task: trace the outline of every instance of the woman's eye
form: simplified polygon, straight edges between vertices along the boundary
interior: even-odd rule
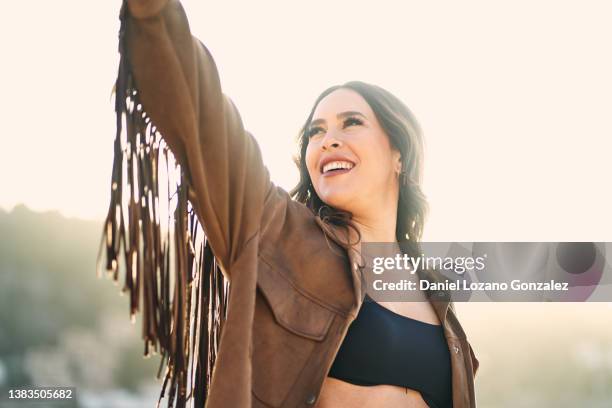
[[[362,125],[363,123],[360,119],[352,117],[348,117],[344,122],[344,126],[345,128],[349,126],[356,125]]]
[[[314,136],[323,130],[321,127],[313,127],[308,130],[307,135],[309,138]]]

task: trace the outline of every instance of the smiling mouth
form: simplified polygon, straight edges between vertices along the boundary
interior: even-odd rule
[[[347,161],[342,160],[338,161],[333,161],[328,163],[324,165],[321,171],[323,175],[327,175],[345,173],[351,170],[355,165],[354,163]]]
[[[325,165],[321,170],[321,173],[325,174],[331,171],[348,170],[349,170],[356,166],[352,163],[348,161],[344,160],[335,160],[337,161],[330,162]]]

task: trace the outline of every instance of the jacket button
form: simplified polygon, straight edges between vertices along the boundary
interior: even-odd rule
[[[313,405],[315,403],[316,399],[316,395],[312,394],[311,395],[310,394],[306,400],[306,404],[311,405]]]
[[[454,351],[455,353],[459,353],[459,348],[457,346],[453,346]]]

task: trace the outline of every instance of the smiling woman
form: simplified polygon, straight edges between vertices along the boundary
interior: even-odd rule
[[[301,180],[291,194],[271,183],[255,138],[245,130],[235,105],[222,93],[216,66],[206,47],[191,35],[183,8],[177,0],[132,0],[124,2],[121,14],[121,60],[116,89],[117,133],[109,213],[103,230],[108,269],[117,276],[121,244],[127,262],[125,290],[130,292],[132,314],[142,309],[145,347],[160,350],[167,365],[161,398],[169,385],[169,404],[184,407],[192,397],[199,407],[255,407],[384,408],[407,407],[464,408],[475,407],[474,376],[479,365],[448,296],[432,298],[432,293],[422,293],[423,302],[367,304],[361,278],[364,266],[360,242],[400,243],[410,256],[417,256],[427,204],[420,188],[422,173],[422,136],[415,118],[405,105],[382,88],[356,81],[327,89],[317,100],[300,134],[298,160]],[[160,172],[165,168],[163,159],[171,153],[179,164],[181,177],[172,198],[175,205],[173,237],[163,235],[159,215]],[[435,279],[435,271],[417,270],[424,278]]]
[[[389,92],[377,86],[358,81],[352,81],[340,86],[330,87],[319,96],[299,136],[300,153],[297,159],[300,172],[300,183],[291,191],[295,198],[317,211],[326,204],[337,209],[348,209],[352,214],[353,220],[363,224],[378,223],[385,219],[396,225],[396,230],[386,230],[392,234],[368,237],[373,242],[393,242],[397,240],[415,242],[421,237],[427,208],[426,200],[421,188],[423,168],[423,141],[420,127],[411,111],[397,98]],[[322,167],[330,162],[341,163],[345,171],[328,172]],[[335,183],[328,177],[350,172],[355,178]],[[374,215],[377,221],[364,219]],[[354,199],[369,196],[368,200]],[[365,205],[369,208],[358,208]]]
[[[377,86],[353,80],[343,85],[330,87],[318,98],[300,134],[300,154],[297,159],[301,172],[301,180],[292,193],[296,198],[318,213],[324,209],[336,215],[337,223],[353,228],[362,242],[402,242],[413,255],[418,255],[418,240],[421,235],[427,204],[421,191],[423,144],[420,127],[410,110],[389,92]],[[442,326],[432,305],[426,301],[412,304],[385,302],[397,315],[385,307],[374,308],[364,303],[351,325],[322,388],[319,408],[352,407],[451,407],[451,364]],[[405,315],[405,320],[393,318]]]

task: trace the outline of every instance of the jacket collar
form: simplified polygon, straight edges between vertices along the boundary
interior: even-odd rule
[[[361,242],[354,237],[349,237],[346,228],[341,227],[324,221],[316,215],[315,220],[327,237],[345,249],[349,259],[352,281],[356,304],[355,314],[357,313],[365,296],[362,286],[361,271],[364,266],[361,256]]]
[[[356,314],[359,309],[365,297],[365,292],[363,289],[361,276],[362,270],[365,266],[361,254],[361,241],[358,241],[356,236],[349,237],[349,233],[346,228],[326,222],[316,215],[315,220],[327,237],[342,247],[346,249],[350,264],[351,273],[354,293],[357,303]],[[450,298],[448,295],[440,297],[438,294],[443,292],[433,291],[428,291],[430,301],[440,321],[447,328],[446,320],[450,304]]]

